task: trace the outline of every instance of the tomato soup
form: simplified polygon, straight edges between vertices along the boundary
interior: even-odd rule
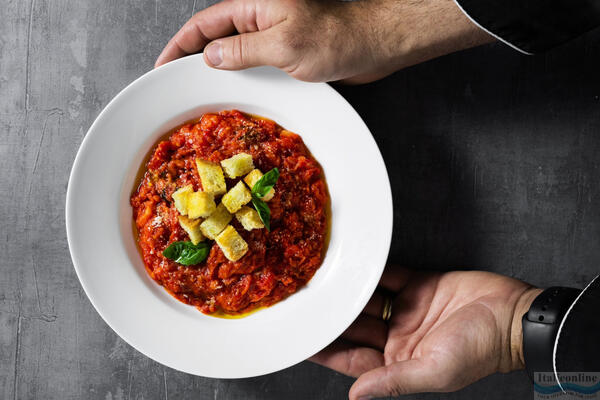
[[[180,126],[167,138],[159,143],[152,152],[138,186],[132,196],[131,201],[141,254],[148,273],[159,284],[180,301],[195,306],[205,314],[241,314],[276,303],[295,292],[309,281],[323,261],[328,227],[328,193],[322,168],[309,152],[300,136],[284,129],[272,121],[233,110],[203,115],[198,121]],[[247,253],[237,261],[230,261],[216,243],[212,242],[207,259],[196,265],[181,265],[163,255],[165,248],[174,242],[189,240],[188,235],[180,225],[172,194],[181,187],[192,185],[194,190],[202,191],[202,183],[195,162],[197,158],[217,163],[242,152],[252,155],[254,166],[264,172],[277,168],[280,174],[274,189],[276,194],[267,202],[270,211],[270,230],[262,229],[245,230],[235,217],[229,222],[247,244]],[[227,187],[234,185],[236,180],[227,178]]]

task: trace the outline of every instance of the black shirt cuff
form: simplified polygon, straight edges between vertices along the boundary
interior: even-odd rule
[[[600,25],[600,0],[454,0],[466,15],[477,25],[488,33],[512,47],[526,54],[532,54],[542,52],[569,41]]]
[[[559,384],[562,384],[560,377],[560,372],[600,372],[600,319],[599,315],[600,307],[600,277],[596,277],[581,293],[570,307],[562,320],[555,343],[553,356],[554,372]]]

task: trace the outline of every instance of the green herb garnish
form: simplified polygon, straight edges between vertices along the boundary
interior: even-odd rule
[[[264,174],[253,186],[251,191],[252,195],[252,203],[264,225],[268,232],[270,230],[270,210],[266,202],[262,200],[262,197],[266,196],[276,183],[280,175],[278,168],[273,168],[273,169]]]
[[[270,210],[266,202],[265,202],[259,198],[252,196],[252,203],[254,207],[257,211],[260,218],[268,231],[270,231]]]
[[[273,168],[273,169],[264,174],[252,187],[252,195],[261,198],[268,194],[268,193],[273,187],[276,183],[279,177],[279,172],[278,168]]]
[[[211,247],[208,243],[202,242],[195,245],[188,241],[178,241],[170,244],[162,253],[165,257],[185,266],[195,265],[205,260],[208,256]]]

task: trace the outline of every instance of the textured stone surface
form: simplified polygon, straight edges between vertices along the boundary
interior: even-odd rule
[[[353,380],[306,362],[270,376],[240,380],[215,380],[186,375],[153,362],[127,345],[103,322],[84,295],[71,264],[64,226],[65,192],[71,165],[82,139],[96,115],[120,89],[150,68],[166,41],[188,17],[211,1],[130,1],[0,0],[0,133],[0,305],[0,398],[5,399],[303,399],[343,399]],[[600,32],[596,32],[543,56],[525,57],[500,44],[496,44],[450,56],[403,71],[383,81],[366,86],[337,88],[355,107],[368,124],[383,152],[393,187],[396,220],[390,261],[417,268],[475,267],[514,276],[542,286],[556,284],[581,286],[599,272],[600,246],[600,163],[596,158],[600,151]],[[531,397],[531,386],[522,372],[490,377],[457,393],[407,396],[414,399],[523,398]]]

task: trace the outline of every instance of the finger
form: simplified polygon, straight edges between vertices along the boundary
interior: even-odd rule
[[[371,298],[363,310],[363,313],[377,318],[382,318],[383,314],[384,296],[380,291],[376,290],[373,294]]]
[[[277,28],[271,28],[264,31],[247,33],[218,39],[208,45],[205,50],[205,60],[210,66],[221,69],[228,70],[237,70],[266,65],[283,68],[291,64],[293,60],[293,55],[288,48],[281,43]]]
[[[232,14],[234,11],[234,3],[231,1],[224,1],[200,11],[187,21],[183,26],[173,37],[167,44],[157,59],[155,66],[156,67],[186,55],[198,52],[201,50],[213,39],[233,33],[235,30],[232,19]]]
[[[383,354],[376,350],[364,347],[357,347],[353,344],[343,340],[338,339],[319,353],[309,358],[309,360],[346,375],[356,377],[365,372],[383,365]]]
[[[383,351],[387,340],[387,326],[384,320],[363,314],[361,314],[341,336],[342,337],[354,343],[371,347]]]
[[[443,379],[431,365],[427,365],[424,361],[417,359],[398,362],[389,365],[380,367],[366,372],[359,377],[350,389],[349,398],[352,400],[356,399],[403,395],[413,393],[419,393],[429,391],[441,391],[440,383]]]
[[[156,62],[155,67],[189,54],[200,52],[210,41],[235,33],[244,33],[258,30],[256,4],[251,1],[242,2],[229,0],[218,3],[197,13],[189,20],[183,26],[166,45]],[[269,19],[277,23],[285,18],[278,15],[270,15]],[[259,27],[266,30],[270,25],[264,25]]]
[[[393,292],[397,292],[404,288],[406,284],[410,278],[412,271],[408,269],[402,267],[394,266],[387,266],[383,273],[379,285]]]

